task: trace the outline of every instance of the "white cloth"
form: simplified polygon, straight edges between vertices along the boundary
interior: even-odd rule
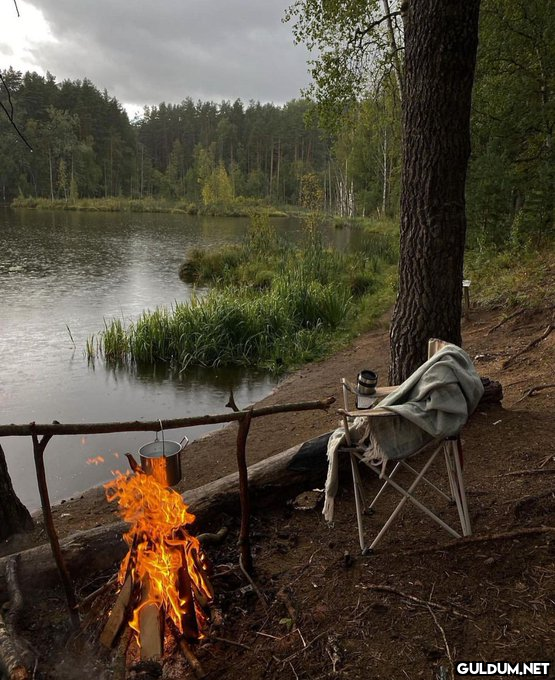
[[[355,445],[361,445],[366,450],[363,457],[377,464],[406,458],[434,439],[456,435],[479,403],[484,390],[482,383],[468,355],[461,348],[450,344],[441,349],[418,369],[402,384],[379,403],[379,407],[398,414],[401,418],[375,417],[356,417],[349,428],[351,442]],[[327,521],[333,521],[334,500],[338,485],[338,449],[345,441],[345,431],[342,425],[332,433],[328,443],[328,473],[325,488],[325,500],[323,513]]]

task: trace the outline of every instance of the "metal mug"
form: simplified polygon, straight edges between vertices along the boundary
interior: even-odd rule
[[[357,380],[357,392],[361,395],[373,395],[377,384],[378,378],[377,374],[373,371],[368,369],[362,369],[358,375]]]

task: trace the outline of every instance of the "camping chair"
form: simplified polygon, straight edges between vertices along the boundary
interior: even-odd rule
[[[371,399],[374,403],[369,404],[369,397],[361,397],[357,389],[346,380],[342,378],[344,408],[338,411],[342,418],[344,430],[343,444],[339,448],[339,452],[347,452],[350,458],[355,500],[359,540],[362,553],[367,554],[372,552],[408,501],[438,524],[455,538],[461,538],[461,533],[415,496],[415,491],[419,485],[426,486],[437,496],[450,504],[455,503],[458,514],[462,536],[471,536],[471,526],[465,492],[462,468],[462,447],[459,434],[437,437],[396,460],[384,459],[377,461],[365,457],[366,448],[352,440],[350,429],[353,418],[368,418],[368,431],[372,431],[374,419],[403,417],[373,404],[395,392],[397,386],[377,387]],[[363,463],[383,480],[383,484],[372,501],[368,509],[368,514],[373,514],[375,504],[389,486],[400,493],[402,497],[379,532],[368,547],[365,540],[363,526],[363,509],[366,507],[359,467]],[[449,488],[449,492],[444,491],[426,477],[428,470],[442,452],[444,457]],[[449,344],[432,338],[428,345],[428,359]],[[414,457],[420,457],[424,459],[422,468],[418,470],[406,461]],[[411,481],[405,486],[401,486],[398,474],[405,470]],[[348,403],[350,392],[356,395],[356,409],[350,409]],[[386,470],[392,463],[392,471]]]

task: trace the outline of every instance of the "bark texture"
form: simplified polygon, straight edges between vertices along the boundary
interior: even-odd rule
[[[27,509],[21,502],[15,493],[8,470],[4,452],[0,445],[0,540],[4,540],[14,534],[26,531],[33,530],[33,521]]]
[[[427,359],[427,340],[436,337],[461,345],[460,325],[464,248],[466,231],[465,186],[470,147],[470,107],[478,38],[479,0],[409,0],[405,15],[405,72],[403,110],[404,155],[402,181],[399,291],[391,325],[391,384],[399,384]]]

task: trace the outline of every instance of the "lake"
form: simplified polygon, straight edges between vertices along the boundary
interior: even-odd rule
[[[241,242],[249,225],[246,218],[195,217],[186,215],[28,211],[0,208],[0,423],[92,422],[164,419],[224,412],[231,386],[241,408],[266,396],[276,386],[276,376],[242,369],[191,369],[180,375],[165,366],[129,370],[110,367],[97,359],[92,366],[83,353],[87,337],[102,330],[105,318],[135,319],[143,310],[188,299],[193,288],[179,280],[178,268],[192,247],[215,248],[225,243]],[[127,467],[120,457],[125,451],[135,451],[154,437],[149,433],[125,433],[82,437],[65,436],[52,438],[45,455],[51,500],[55,503],[109,479],[111,470]],[[30,510],[40,507],[29,436],[1,438],[15,490]],[[297,219],[280,219],[273,222],[281,234],[297,239],[301,228]],[[172,431],[171,438],[178,441],[185,434],[192,440],[215,428],[206,426]],[[350,230],[328,230],[327,238],[346,248]],[[90,461],[101,455],[106,462],[98,465]]]

